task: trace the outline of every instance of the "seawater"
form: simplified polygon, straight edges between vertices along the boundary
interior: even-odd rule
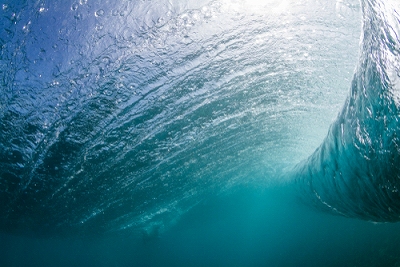
[[[398,262],[399,225],[395,224],[373,224],[369,222],[316,212],[306,206],[287,199],[286,192],[272,189],[262,193],[256,193],[252,190],[243,190],[229,197],[210,197],[207,202],[196,206],[188,212],[173,226],[161,233],[153,232],[138,237],[126,232],[87,238],[73,236],[65,238],[42,238],[1,234],[2,266],[174,266],[327,266],[397,266]]]
[[[398,23],[395,2],[342,0],[260,1],[114,1],[76,1],[15,1],[2,3],[0,69],[1,84],[0,105],[0,265],[5,266],[396,266],[400,264],[399,251],[400,226],[384,215],[388,207],[382,205],[378,216],[369,216],[376,208],[367,196],[356,199],[349,193],[347,180],[335,184],[334,175],[318,174],[318,160],[326,158],[333,173],[345,173],[335,163],[347,161],[332,149],[320,156],[321,147],[335,143],[335,130],[355,93],[374,84],[388,85],[389,94],[380,99],[395,99],[393,109],[395,115],[398,38]],[[354,186],[355,193],[385,185],[393,194],[386,203],[396,211],[395,177],[389,184],[378,179],[374,187]],[[357,140],[367,142],[368,137],[363,130],[375,124],[357,128],[349,118],[346,133],[361,129]],[[387,61],[368,60],[371,47],[387,56]],[[371,100],[372,113],[382,115],[388,101],[376,104]],[[347,158],[372,155],[366,148],[345,153]],[[371,66],[368,62],[378,62],[376,76],[363,75]],[[396,114],[388,125],[392,133],[397,131]],[[396,151],[382,146],[382,151],[396,159]],[[355,160],[357,167],[365,172],[369,168]],[[376,177],[375,167],[365,177]]]

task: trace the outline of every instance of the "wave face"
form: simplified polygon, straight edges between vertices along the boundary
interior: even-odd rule
[[[322,141],[331,122],[344,101],[357,59],[360,7],[357,1],[288,1],[184,1],[32,1],[20,1],[1,5],[0,51],[0,229],[11,232],[28,231],[43,233],[102,232],[141,228],[160,229],[210,195],[229,191],[239,186],[262,188],[278,182],[285,168],[290,168],[312,153]],[[371,121],[361,124],[372,128],[384,126]],[[377,74],[369,82],[379,82]],[[395,120],[388,117],[387,126]],[[365,113],[352,113],[361,118]],[[355,154],[346,147],[347,154]]]
[[[296,178],[301,188],[314,204],[322,209],[347,216],[382,222],[392,222],[400,220],[400,126],[399,122],[400,94],[400,71],[399,67],[400,57],[400,6],[398,1],[374,1],[366,0],[362,2],[363,19],[362,42],[360,60],[352,83],[351,90],[344,107],[337,119],[330,129],[328,135],[323,143],[307,161],[296,167],[298,172]]]

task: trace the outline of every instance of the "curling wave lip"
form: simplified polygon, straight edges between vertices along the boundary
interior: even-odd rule
[[[321,146],[305,161],[295,168],[295,176],[303,199],[322,209],[341,215],[379,222],[391,222],[400,221],[400,141],[399,102],[400,86],[399,81],[400,71],[399,67],[400,57],[400,5],[398,1],[362,0],[363,21],[362,40],[359,64],[353,79],[350,92],[343,109],[338,116],[337,120],[332,124],[328,134]]]

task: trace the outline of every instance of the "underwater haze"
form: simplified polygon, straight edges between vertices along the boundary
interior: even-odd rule
[[[103,1],[99,0],[33,1],[2,1],[0,14],[0,266],[400,266],[400,173],[400,124],[398,120],[400,105],[400,4],[395,0],[263,0],[235,0]]]

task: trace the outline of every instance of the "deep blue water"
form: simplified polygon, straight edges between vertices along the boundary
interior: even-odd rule
[[[3,1],[0,22],[0,266],[398,266],[400,262],[400,214],[399,125],[398,121],[399,89],[400,5],[395,1],[367,0],[237,1],[231,0],[201,1],[39,1]]]

